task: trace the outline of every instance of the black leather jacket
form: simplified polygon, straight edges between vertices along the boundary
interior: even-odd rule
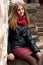
[[[38,52],[39,51],[40,51],[38,47],[36,45],[33,39],[32,40],[32,36],[30,30],[27,26],[18,25],[18,27],[14,30],[13,31],[10,27],[9,29],[8,33],[9,31],[8,40],[8,53],[10,53],[12,48],[21,47],[29,47],[33,52],[34,53]]]

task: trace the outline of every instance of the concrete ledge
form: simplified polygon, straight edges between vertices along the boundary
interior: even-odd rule
[[[28,63],[18,58],[17,58],[13,61],[9,61],[8,59],[7,65],[30,65]]]

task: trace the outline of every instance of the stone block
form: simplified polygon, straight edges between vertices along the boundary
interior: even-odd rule
[[[9,61],[8,59],[7,65],[30,65],[28,63],[21,59],[17,58],[16,57],[14,61]]]

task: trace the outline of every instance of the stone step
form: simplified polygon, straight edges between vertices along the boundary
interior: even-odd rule
[[[35,8],[36,6],[37,8],[41,6],[40,5],[39,3],[29,3],[25,4],[27,8],[31,7]]]
[[[38,31],[32,30],[31,29],[31,33],[33,37],[37,37],[38,35]]]
[[[39,27],[43,27],[43,23],[39,22],[41,23],[37,23],[35,24]]]
[[[43,36],[41,36],[40,35],[39,40],[40,41],[36,42],[37,46],[39,46],[39,48],[43,49]]]
[[[35,15],[35,13],[31,15],[30,18],[30,23],[34,24],[39,23],[43,23],[43,18],[39,18],[39,17]]]
[[[37,14],[38,14],[41,15],[39,14],[43,15],[43,12],[37,12]]]
[[[43,9],[43,6],[39,6],[41,7],[37,7],[37,9]]]
[[[43,32],[38,32],[39,37],[40,36],[43,36]]]
[[[38,28],[38,32],[43,32],[43,28]]]
[[[32,39],[33,38],[35,42],[39,40],[39,36],[37,35],[32,35]]]
[[[38,27],[38,29],[43,29],[43,27]]]
[[[36,33],[35,28],[31,28],[29,29],[35,33],[35,31]]]
[[[33,13],[33,14],[35,17],[43,19],[43,13]]]
[[[43,9],[37,9],[37,12],[43,12]]]
[[[32,22],[30,23],[36,24],[40,23],[41,24],[42,23],[43,25],[43,19],[35,18],[33,16]]]
[[[43,10],[42,12],[38,11],[37,10],[37,14],[43,14]]]
[[[39,7],[38,9],[37,7],[37,12],[43,12],[43,7]]]
[[[42,23],[43,25],[43,19],[41,19],[37,18],[36,23]]]
[[[35,31],[35,27],[30,27],[31,32],[32,31]]]
[[[35,29],[35,25],[33,24],[31,24],[30,27],[30,29]]]
[[[31,34],[34,35],[38,35],[38,32],[34,30],[32,31],[31,29]]]
[[[34,8],[28,8],[27,10],[29,14],[36,13],[38,11]]]
[[[39,41],[40,42],[36,42],[36,44],[41,50],[43,47],[43,42]]]

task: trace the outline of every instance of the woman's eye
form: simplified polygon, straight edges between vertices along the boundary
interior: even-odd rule
[[[21,9],[17,9],[17,11],[25,10],[22,8]]]
[[[21,10],[24,10],[22,7]]]
[[[20,11],[20,9],[16,10],[19,11]]]

